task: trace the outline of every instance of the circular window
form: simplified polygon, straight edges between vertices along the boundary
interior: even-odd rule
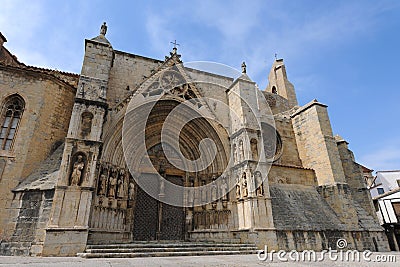
[[[279,159],[282,153],[282,141],[280,136],[276,129],[272,126],[266,123],[261,123],[262,129],[263,141],[265,156],[267,161],[272,162],[273,162]]]

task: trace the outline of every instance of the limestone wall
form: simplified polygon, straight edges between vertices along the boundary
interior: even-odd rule
[[[40,256],[45,236],[45,229],[47,225],[50,213],[54,191],[55,190],[47,190],[43,191],[35,190],[34,191],[20,192],[17,193],[13,202],[13,206],[18,210],[18,216],[16,219],[16,228],[8,242],[2,242],[0,249],[0,255],[25,255],[23,256],[33,255]]]
[[[295,112],[292,116],[293,126],[300,157],[304,167],[314,169],[316,173],[319,185],[324,185],[328,184],[341,183],[345,181],[343,169],[335,139],[332,134],[332,130],[327,111],[326,106],[315,101],[313,101]]]
[[[274,164],[269,171],[268,176],[268,180],[270,184],[291,184],[296,185],[313,186],[317,186],[317,180],[314,171],[310,169],[306,169],[299,167],[295,167],[283,165]]]
[[[153,71],[160,65],[160,61],[144,57],[126,53],[118,51],[114,51],[114,57],[112,66],[110,70],[108,87],[109,89],[107,96],[109,105],[113,107],[119,102],[126,98],[130,94],[135,91],[146,78],[150,77]]]
[[[44,160],[55,146],[64,140],[68,128],[75,92],[75,88],[46,74],[9,67],[0,66],[0,71],[1,103],[4,103],[5,98],[13,94],[17,93],[25,100],[25,109],[21,120],[19,126],[14,145],[12,151],[0,151],[0,159],[5,161],[4,167],[0,175],[0,215],[0,239],[7,240],[13,232],[15,225],[14,221],[18,214],[17,210],[13,208],[11,204],[13,197],[11,190],[17,186],[20,182],[37,168],[40,162]]]
[[[350,188],[353,198],[364,210],[368,212],[368,214],[377,220],[375,209],[374,209],[370,193],[368,189],[365,181],[363,175],[362,167],[354,161],[354,157],[353,153],[349,150],[345,141],[341,141],[343,142],[338,142],[338,147],[344,172],[346,177],[346,181]]]
[[[275,126],[280,137],[282,142],[282,147],[281,156],[277,159],[276,163],[286,165],[302,167],[302,162],[301,162],[295,136],[292,123],[289,117],[281,115],[274,116],[275,122]]]

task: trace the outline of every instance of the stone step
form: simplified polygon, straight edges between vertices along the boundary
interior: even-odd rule
[[[126,253],[79,253],[76,255],[85,258],[125,258],[146,257],[164,257],[187,256],[195,256],[218,255],[228,255],[249,254],[253,254],[257,253],[257,250],[246,250],[242,251],[238,250],[234,251],[228,250],[230,251],[189,251],[167,252],[158,252],[136,253],[130,253],[132,252]]]
[[[250,251],[258,249],[254,246],[250,247],[246,246],[240,247],[235,246],[233,247],[226,246],[228,247],[161,247],[151,248],[147,247],[127,248],[102,248],[90,249],[86,249],[85,253],[129,253],[162,252],[179,252],[200,251],[246,251],[246,250]]]
[[[77,254],[77,256],[88,258],[118,258],[141,257],[160,257],[183,256],[221,255],[252,254],[257,252],[257,248],[254,244],[244,243],[227,243],[205,242],[185,242],[179,241],[175,242],[167,241],[145,241],[141,242],[118,244],[88,245],[84,253]]]
[[[186,242],[178,243],[158,243],[154,242],[140,243],[136,243],[116,244],[94,245],[87,245],[86,249],[100,249],[123,248],[165,248],[178,247],[182,248],[189,247],[191,248],[196,247],[243,247],[254,248],[255,246],[254,244],[242,243],[235,243],[231,244],[227,243],[207,243],[209,242],[199,243]]]

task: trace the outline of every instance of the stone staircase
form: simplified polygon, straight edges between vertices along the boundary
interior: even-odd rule
[[[257,252],[257,247],[253,244],[229,243],[201,242],[188,242],[178,241],[162,242],[150,241],[148,242],[137,242],[125,244],[88,245],[87,246],[85,252],[76,254],[78,256],[88,258],[122,258],[145,257],[161,257],[184,256],[220,255],[253,254]]]

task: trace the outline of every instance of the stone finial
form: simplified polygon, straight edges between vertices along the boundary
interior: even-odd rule
[[[244,61],[243,61],[241,65],[242,71],[242,73],[246,73],[246,65]]]
[[[101,35],[105,36],[107,31],[107,27],[106,22],[103,22],[103,23],[100,30],[100,35]]]

